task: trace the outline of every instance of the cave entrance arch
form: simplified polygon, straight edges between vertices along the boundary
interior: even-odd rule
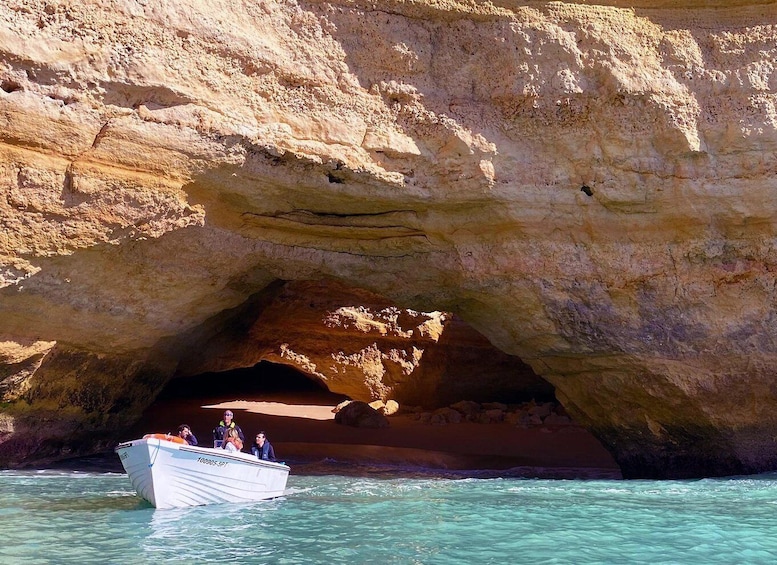
[[[230,312],[225,312],[199,328],[175,374],[145,417],[146,423],[157,422],[156,432],[172,430],[180,423],[188,423],[204,445],[212,441],[211,432],[227,407],[232,410],[247,439],[264,429],[282,457],[290,460],[376,458],[384,462],[447,468],[508,468],[529,464],[532,451],[552,462],[565,461],[566,451],[587,451],[585,465],[614,466],[608,454],[592,436],[577,426],[578,435],[537,434],[536,429],[548,415],[567,417],[557,407],[554,388],[517,357],[502,352],[466,322],[450,312],[421,312],[401,307],[364,289],[354,289],[332,281],[276,281]],[[375,431],[336,424],[331,408],[346,399],[366,401],[398,401],[400,412],[389,417],[390,427]],[[249,403],[294,404],[293,411],[276,411]],[[529,414],[526,403],[539,410]]]

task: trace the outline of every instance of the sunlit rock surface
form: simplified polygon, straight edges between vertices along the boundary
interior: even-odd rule
[[[397,400],[401,405],[438,407],[463,399],[493,400],[500,397],[510,401],[553,398],[553,387],[538,376],[518,358],[497,350],[480,334],[452,314],[441,312],[426,313],[399,308],[382,298],[364,290],[350,289],[340,284],[322,281],[289,283],[280,287],[273,285],[236,315],[222,320],[208,335],[215,336],[194,347],[181,362],[176,373],[177,378],[250,366],[266,361],[293,367],[333,392],[367,402],[374,400]]]
[[[775,215],[777,211],[777,3],[733,2],[476,3],[447,1],[333,2],[59,1],[10,0],[0,5],[0,390],[0,460],[14,461],[35,456],[35,440],[58,434],[48,445],[51,453],[107,445],[172,376],[193,369],[189,358],[232,327],[227,321],[263,309],[261,300],[285,281],[330,281],[384,297],[400,309],[454,314],[553,384],[567,411],[601,438],[628,476],[692,476],[768,470],[777,466]],[[368,372],[353,372],[342,386],[371,389]],[[276,334],[293,333],[296,312],[289,312],[286,326],[276,320]]]

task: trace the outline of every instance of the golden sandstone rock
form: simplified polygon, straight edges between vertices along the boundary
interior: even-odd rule
[[[145,2],[9,0],[0,7],[0,342],[16,353],[0,360],[1,409],[28,443],[14,443],[15,432],[0,436],[0,463],[56,455],[61,445],[86,445],[87,429],[115,439],[170,378],[269,360],[291,364],[327,386],[365,400],[393,398],[412,404],[446,405],[505,375],[475,371],[466,379],[445,379],[445,371],[414,372],[424,361],[412,345],[446,343],[442,316],[454,315],[486,337],[506,357],[518,357],[549,383],[571,416],[597,434],[629,476],[696,476],[772,469],[777,465],[775,371],[777,163],[776,3],[767,1],[532,2],[232,2],[220,8],[192,0]],[[292,283],[334,282],[346,291],[332,313],[331,335],[359,336],[353,346],[290,339],[306,309],[299,300],[269,337],[255,321],[285,306],[276,300]],[[370,314],[344,298],[363,291],[419,316],[408,325]],[[494,349],[447,340],[461,358],[495,358]],[[62,425],[44,429],[36,424],[52,420]]]

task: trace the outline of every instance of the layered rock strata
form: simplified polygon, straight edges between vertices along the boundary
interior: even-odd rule
[[[225,321],[283,281],[331,280],[386,297],[399,308],[454,313],[508,355],[518,356],[553,385],[567,412],[601,438],[628,476],[692,476],[769,470],[777,466],[776,354],[777,74],[777,5],[773,2],[619,2],[587,3],[387,1],[195,2],[9,0],[0,9],[0,362],[4,438],[20,437],[19,422],[74,422],[62,437],[110,440],[190,357]],[[24,434],[46,436],[49,425],[25,430]],[[366,375],[353,374],[353,387],[365,386]]]

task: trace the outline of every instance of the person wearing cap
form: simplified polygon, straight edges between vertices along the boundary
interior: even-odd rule
[[[223,415],[223,420],[220,421],[218,426],[213,431],[214,447],[221,447],[227,430],[234,429],[236,430],[241,441],[245,443],[245,438],[240,426],[233,421],[233,412],[230,410],[226,410]]]

